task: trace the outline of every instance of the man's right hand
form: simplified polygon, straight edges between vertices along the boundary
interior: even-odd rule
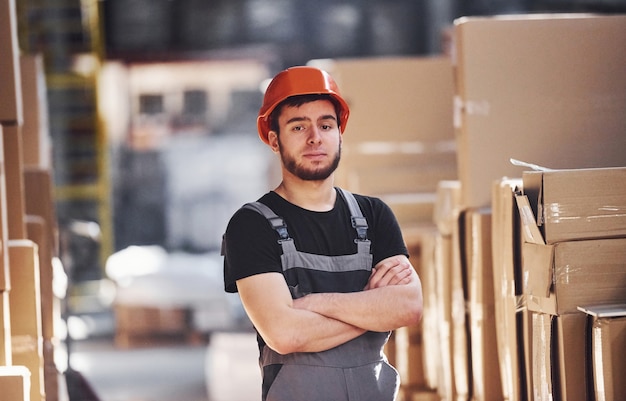
[[[373,269],[367,284],[364,290],[368,290],[393,285],[399,285],[411,283],[413,268],[407,258],[399,256],[387,258],[376,265]]]

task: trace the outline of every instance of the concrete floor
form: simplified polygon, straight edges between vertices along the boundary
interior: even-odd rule
[[[260,401],[260,374],[257,362],[258,352],[254,333],[249,332],[241,333],[216,333],[212,335],[208,346],[175,344],[124,349],[114,346],[112,339],[107,337],[73,342],[70,351],[70,363],[72,368],[82,374],[102,401]]]

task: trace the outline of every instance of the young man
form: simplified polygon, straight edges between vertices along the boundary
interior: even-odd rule
[[[334,81],[326,72],[312,67],[292,67],[276,75],[267,89],[257,122],[260,137],[281,159],[282,181],[278,187],[236,212],[228,224],[223,243],[225,286],[227,292],[239,292],[244,307],[257,331],[263,380],[262,397],[263,401],[390,401],[395,399],[399,384],[397,372],[387,362],[382,350],[392,329],[419,323],[422,312],[421,283],[407,256],[407,251],[397,222],[389,207],[377,198],[351,194],[333,186],[333,175],[340,159],[342,138],[350,112]]]

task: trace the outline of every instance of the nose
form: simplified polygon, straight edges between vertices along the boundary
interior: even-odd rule
[[[308,140],[309,144],[316,144],[321,143],[322,136],[321,135],[319,127],[315,126],[313,126],[310,131],[309,137]]]

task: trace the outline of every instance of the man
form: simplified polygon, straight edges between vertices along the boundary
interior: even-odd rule
[[[387,362],[382,350],[393,329],[418,323],[422,313],[421,283],[407,256],[407,251],[397,222],[389,207],[377,198],[355,195],[334,187],[333,176],[340,159],[342,139],[350,111],[331,76],[313,67],[292,67],[276,75],[267,89],[257,122],[260,137],[281,159],[282,181],[277,188],[236,212],[228,224],[223,243],[225,284],[226,292],[239,292],[245,310],[257,331],[263,380],[262,397],[263,401],[390,401],[395,399],[399,384],[397,372]]]

